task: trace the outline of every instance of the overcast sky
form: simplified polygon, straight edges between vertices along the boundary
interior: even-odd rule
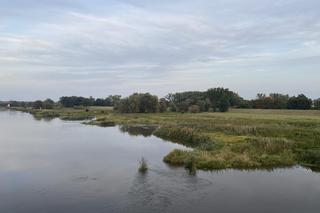
[[[23,100],[43,99],[49,97],[56,99],[63,95],[76,95],[102,97],[112,94],[128,95],[134,92],[150,92],[162,96],[170,92],[190,90],[204,90],[208,88],[221,86],[229,88],[246,98],[253,98],[259,92],[280,92],[292,95],[303,93],[313,98],[320,97],[320,0],[314,0],[178,0],[17,0],[0,0],[0,100],[16,99]]]

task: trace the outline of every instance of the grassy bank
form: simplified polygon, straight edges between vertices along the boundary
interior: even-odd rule
[[[226,113],[200,113],[196,114],[184,113],[123,114],[115,113],[109,108],[89,108],[88,110],[84,109],[27,110],[37,118],[46,117],[58,117],[62,119],[77,120],[96,118],[86,124],[105,126],[117,124],[131,125],[142,124],[150,124],[160,126],[154,133],[158,137],[176,142],[194,148],[190,151],[174,150],[164,157],[164,161],[172,165],[184,166],[192,159],[195,164],[196,168],[205,170],[231,168],[268,168],[292,166],[296,164],[307,165],[318,169],[320,165],[320,111],[268,110],[232,110]]]

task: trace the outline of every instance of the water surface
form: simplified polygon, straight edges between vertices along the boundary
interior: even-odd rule
[[[308,169],[298,167],[287,169],[278,169],[271,171],[250,171],[228,170],[213,172],[198,172],[196,176],[191,176],[182,168],[173,168],[162,162],[163,157],[175,148],[185,148],[182,146],[162,140],[151,135],[145,130],[142,136],[138,134],[136,129],[113,127],[104,128],[100,127],[83,125],[78,122],[63,121],[56,119],[49,121],[42,120],[38,121],[28,114],[10,111],[0,111],[0,213],[90,213],[131,212],[135,213],[150,212],[211,212],[269,212],[311,212],[318,213],[320,209],[320,173],[315,173]],[[150,169],[145,176],[138,173],[138,161],[142,156],[147,159]]]

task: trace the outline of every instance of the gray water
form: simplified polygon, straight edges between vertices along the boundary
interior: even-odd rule
[[[304,168],[299,167],[269,171],[250,171],[228,170],[213,172],[199,172],[194,176],[190,175],[182,168],[173,168],[162,162],[163,157],[175,148],[185,149],[185,147],[159,139],[146,133],[144,136],[136,134],[129,134],[118,127],[110,127],[106,128],[84,125],[77,122],[68,122],[55,119],[50,121],[36,120],[29,114],[10,111],[0,111],[0,213],[90,213],[131,212],[135,213],[150,212],[173,212],[177,213],[200,212],[269,212],[301,212],[305,213],[312,212],[316,213],[320,212],[320,174]],[[147,174],[143,175],[138,173],[138,161],[142,156],[147,160],[150,168]]]

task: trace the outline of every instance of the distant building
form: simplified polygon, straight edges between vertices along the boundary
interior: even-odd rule
[[[11,104],[9,104],[11,103],[7,104],[7,108],[11,108]]]

